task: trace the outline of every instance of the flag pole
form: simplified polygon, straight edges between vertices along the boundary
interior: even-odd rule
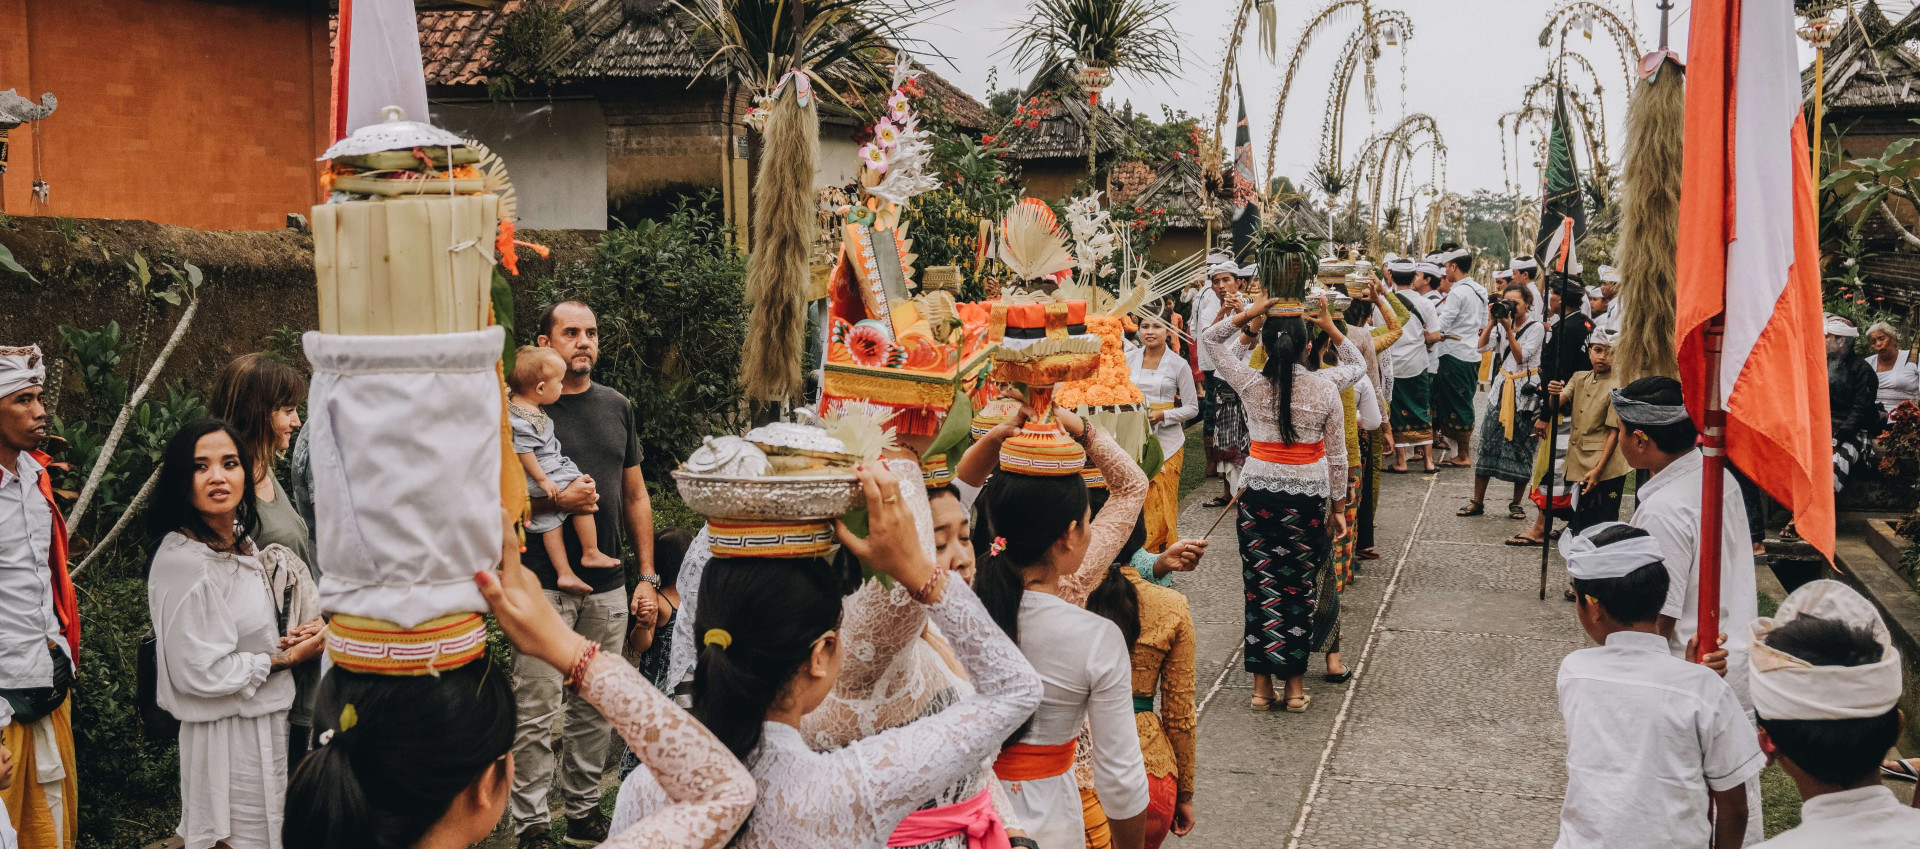
[[[347,135],[348,86],[353,24],[353,0],[339,0],[338,25],[332,81],[332,112],[330,116],[330,143],[339,141]]]
[[[1712,317],[1703,328],[1704,353],[1703,380],[1707,408],[1704,415],[1705,428],[1700,438],[1703,460],[1700,532],[1699,593],[1697,647],[1691,659],[1696,662],[1718,648],[1724,507],[1725,429],[1726,415],[1722,405],[1720,372],[1725,325],[1725,309]]]
[[[1557,482],[1554,466],[1554,459],[1557,453],[1557,438],[1559,423],[1558,396],[1550,394],[1542,400],[1549,408],[1547,440],[1543,448],[1546,454],[1545,501],[1541,508],[1544,522],[1541,543],[1542,552],[1540,568],[1539,599],[1543,601],[1547,598],[1547,582],[1553,545],[1553,500]],[[1561,249],[1551,265],[1554,271],[1547,276],[1548,287],[1542,296],[1550,299],[1555,283],[1564,288],[1567,276],[1568,258],[1572,250],[1572,220],[1563,217]],[[1563,293],[1555,333],[1564,332],[1569,298]],[[1559,345],[1555,344],[1546,352],[1554,360],[1547,373],[1557,373],[1561,366]]]

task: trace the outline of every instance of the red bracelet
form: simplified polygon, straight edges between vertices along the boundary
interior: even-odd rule
[[[936,566],[934,572],[920,588],[908,590],[910,597],[918,603],[928,604],[928,597],[945,574],[945,571],[940,569]]]
[[[588,641],[587,645],[567,676],[564,684],[577,692],[584,681],[584,677],[593,660],[601,649],[600,643],[593,641]]]

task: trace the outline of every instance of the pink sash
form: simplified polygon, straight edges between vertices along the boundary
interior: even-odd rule
[[[890,835],[886,846],[893,847],[917,846],[965,833],[969,849],[1011,849],[1003,821],[993,806],[989,790],[984,790],[968,801],[916,811],[905,818]]]

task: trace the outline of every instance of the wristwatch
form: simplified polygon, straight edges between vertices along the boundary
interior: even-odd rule
[[[662,578],[657,574],[643,574],[638,576],[638,579],[653,586],[656,590],[661,586]]]
[[[1011,847],[1020,847],[1023,849],[1040,849],[1039,844],[1031,838],[1023,836],[1008,836],[1008,842]]]

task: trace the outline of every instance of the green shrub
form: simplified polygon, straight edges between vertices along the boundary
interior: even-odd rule
[[[607,232],[597,247],[593,260],[563,271],[536,292],[540,305],[576,298],[595,310],[601,335],[601,356],[594,379],[623,393],[633,401],[644,454],[643,473],[659,492],[672,490],[667,472],[699,445],[702,436],[737,430],[742,418],[742,395],[738,374],[748,314],[744,291],[745,256],[734,248],[714,192],[682,200],[663,220],[648,220]],[[529,343],[540,329],[527,326],[519,335]]]

